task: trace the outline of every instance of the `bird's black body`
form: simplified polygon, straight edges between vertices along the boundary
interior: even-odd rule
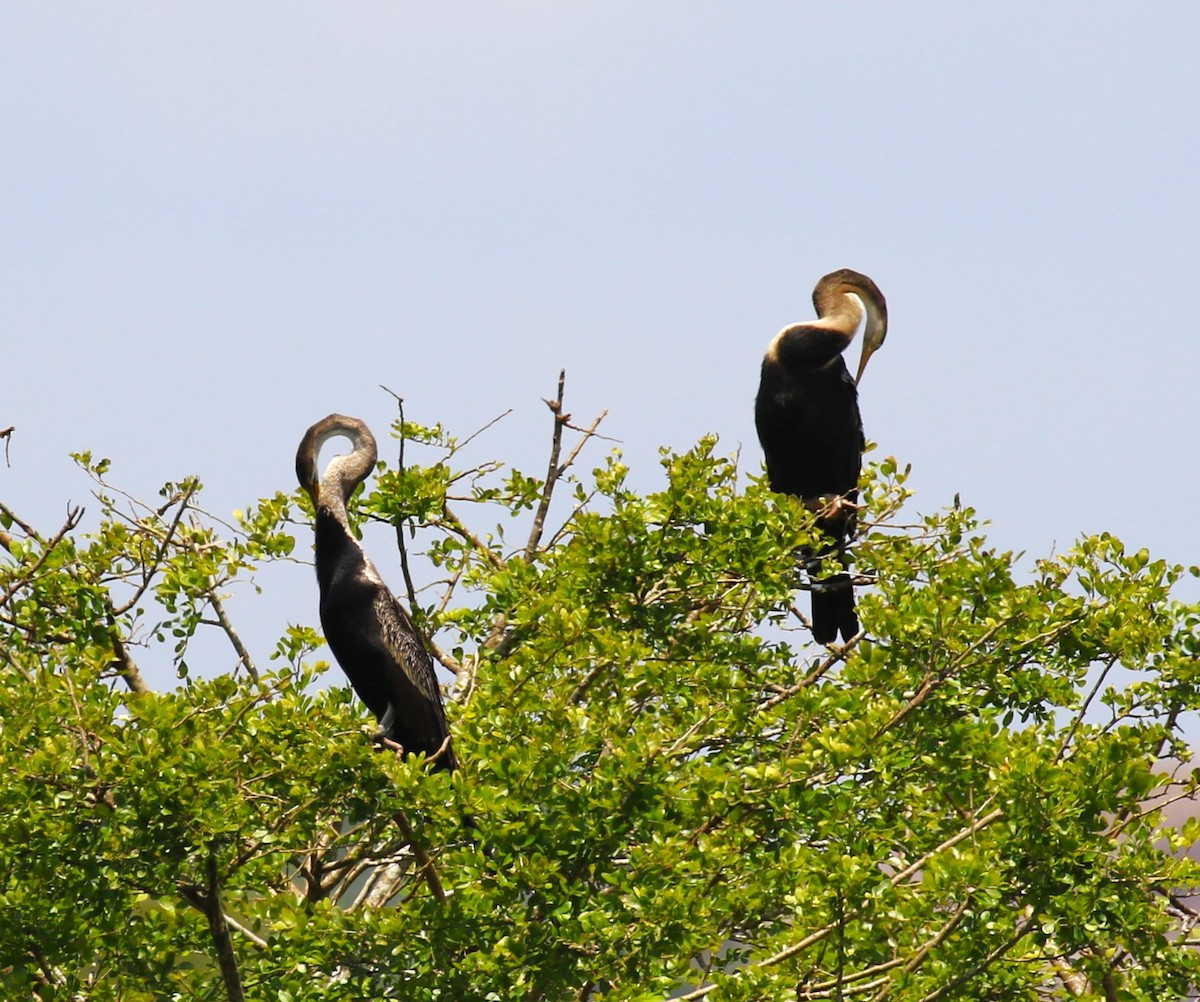
[[[841,356],[863,318],[863,304],[867,307],[868,333],[860,375],[866,358],[882,341],[886,328],[886,304],[871,279],[846,270],[824,277],[813,294],[819,319],[786,327],[770,344],[764,359],[755,409],[756,428],[764,451],[770,489],[799,498],[818,515],[818,526],[831,537],[844,564],[845,544],[855,534],[857,489],[865,443],[855,381]],[[850,576],[841,574],[812,582],[812,618],[814,638],[823,643],[849,639],[859,631]]]
[[[315,496],[315,563],[320,596],[319,614],[327,642],[356,693],[380,722],[381,734],[403,747],[406,753],[422,753],[435,758],[436,767],[453,770],[456,764],[432,659],[420,640],[407,613],[391,593],[349,529],[344,502],[373,467],[376,455],[374,439],[361,421],[332,414],[309,430],[296,457],[299,481]],[[323,440],[342,433],[353,440],[356,447],[352,457],[336,457],[319,483],[315,483],[316,455]]]

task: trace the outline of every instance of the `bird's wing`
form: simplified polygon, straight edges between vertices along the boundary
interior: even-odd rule
[[[398,666],[402,669],[408,680],[419,693],[440,708],[442,698],[431,656],[422,643],[410,618],[404,609],[391,593],[381,588],[375,599],[375,608],[383,640]]]

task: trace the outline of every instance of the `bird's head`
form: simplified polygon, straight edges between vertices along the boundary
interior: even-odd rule
[[[888,320],[886,299],[872,279],[865,275],[846,269],[837,274],[843,275],[844,290],[858,296],[865,312],[865,321],[862,351],[855,379],[856,384],[860,382],[870,357],[883,345],[887,334]]]
[[[335,484],[343,502],[373,469],[377,456],[377,446],[372,434],[362,420],[334,413],[309,427],[298,448],[295,461],[296,474],[300,485],[309,495],[315,505],[321,500],[322,492]],[[318,461],[321,448],[328,439],[342,435],[351,441],[352,451],[349,456],[337,456],[330,463],[323,479],[318,472]]]
[[[855,382],[860,381],[870,356],[884,343],[887,331],[887,307],[885,298],[875,283],[868,276],[850,269],[842,269],[826,275],[819,280],[813,292],[813,303],[820,317],[839,315],[856,325],[865,319],[863,347]],[[853,336],[853,330],[846,330],[847,336]]]

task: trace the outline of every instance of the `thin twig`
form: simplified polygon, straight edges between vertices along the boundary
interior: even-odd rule
[[[31,567],[18,578],[16,582],[0,596],[0,606],[6,605],[19,588],[33,579],[37,572],[48,559],[59,543],[67,534],[78,526],[82,517],[84,509],[78,506],[68,510],[66,519],[63,524],[51,539],[43,545],[41,554]],[[40,538],[28,530],[27,534],[41,542]]]
[[[934,857],[954,847],[1005,816],[1004,810],[998,808],[969,825],[924,854],[908,866],[889,877],[889,883],[893,888],[903,884],[916,874]],[[866,911],[865,906],[851,910],[836,920],[817,929],[777,953],[753,964],[756,969],[773,966],[793,957],[826,938],[840,927],[842,922],[857,919]],[[678,998],[682,1000],[693,1000],[705,997],[718,987],[711,983]]]
[[[5,458],[6,466],[11,467],[9,452],[9,447],[11,443],[11,436],[15,430],[15,426],[10,426],[0,431],[0,438],[5,439]]]
[[[207,595],[208,600],[216,615],[220,626],[226,634],[239,658],[239,664],[244,666],[252,680],[257,684],[260,680],[260,676],[252,659],[235,628],[227,615],[214,587]]]
[[[403,534],[404,527],[407,519],[397,518],[393,523],[404,581],[410,609],[416,610],[417,606],[416,591],[409,565],[407,550]],[[399,474],[403,474],[405,466],[406,425],[403,408],[403,398],[391,390],[381,384],[381,388],[391,395],[397,402],[400,428],[397,469]]]
[[[438,523],[453,532],[471,544],[477,553],[482,557],[496,570],[504,570],[506,566],[505,562],[485,543],[465,526],[448,505],[443,504],[442,516]]]
[[[841,645],[829,645],[830,655],[799,682],[781,690],[758,707],[758,712],[766,712],[819,681],[833,666],[840,662],[844,662],[848,653],[866,636],[863,630]]]
[[[30,538],[40,542],[41,538],[31,525],[22,520],[14,511],[2,502],[0,502],[0,514],[4,515],[20,528],[25,535]]]
[[[486,423],[468,436],[460,442],[456,442],[451,450],[451,456],[464,448],[472,441],[491,428],[513,412],[511,407]]]
[[[409,609],[415,614],[419,608],[414,580],[411,573],[407,550],[403,533],[407,519],[397,519],[394,524],[402,574],[404,580]],[[430,632],[417,623],[414,617],[413,626],[418,634],[418,638],[436,659],[457,676],[462,670],[462,666],[456,659],[437,644]],[[405,449],[406,437],[403,398],[385,386],[380,386],[397,401],[400,426],[398,461],[398,472],[403,473],[405,466]]]
[[[554,488],[561,472],[558,463],[560,453],[563,427],[570,417],[562,412],[565,386],[565,368],[559,372],[556,400],[544,400],[554,417],[553,432],[545,482],[534,517],[528,541],[525,550],[525,557],[528,562],[536,552],[541,539]]]
[[[972,893],[969,889],[967,895],[954,912],[933,937],[921,945],[904,965],[903,972],[909,974],[916,970],[923,963],[930,953],[944,942],[961,922],[971,904]],[[882,987],[872,998],[871,1002],[882,1002],[898,984],[893,980]]]
[[[188,509],[188,504],[197,487],[193,484],[182,495],[179,506],[166,533],[161,537],[157,551],[150,563],[142,568],[142,583],[128,600],[119,607],[114,608],[114,613],[119,616],[133,608],[148,588],[163,559],[184,515]]]
[[[1017,930],[1014,936],[996,948],[970,968],[932,992],[922,997],[918,1002],[937,1002],[978,975],[1015,946],[1026,934],[1031,924],[1031,920],[1023,919],[1017,923]]]
[[[599,437],[597,429],[607,415],[607,409],[602,410],[589,427],[584,428],[571,424],[570,415],[563,412],[563,402],[565,382],[565,370],[560,370],[556,401],[545,400],[554,416],[555,423],[546,479],[524,554],[527,561],[531,560],[537,551],[544,531],[545,522],[555,486],[564,473],[571,467],[585,445],[592,437]],[[562,433],[564,428],[579,432],[581,437],[563,462],[559,462]]]
[[[1108,659],[1090,691],[1085,698],[1062,741],[1055,758],[1056,765],[1061,761],[1083,720],[1091,704],[1117,660],[1117,655],[1114,654]]]

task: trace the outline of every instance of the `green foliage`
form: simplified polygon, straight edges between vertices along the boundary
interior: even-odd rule
[[[1161,806],[1194,790],[1183,737],[1200,706],[1200,611],[1170,597],[1184,571],[1101,534],[1026,567],[988,545],[975,512],[960,504],[917,518],[900,469],[889,459],[868,471],[855,553],[865,637],[840,649],[812,645],[797,595],[797,552],[816,538],[811,514],[752,479],[747,488],[711,438],[684,454],[663,453],[664,486],[647,496],[631,490],[619,454],[579,481],[559,449],[567,424],[556,410],[551,482],[491,463],[462,470],[459,442],[438,425],[396,427],[421,462],[382,470],[356,515],[408,526],[397,537],[425,554],[433,588],[406,596],[442,662],[459,674],[450,714],[462,770],[450,777],[376,751],[363,732],[364,714],[334,672],[320,688],[319,635],[303,624],[289,627],[260,669],[223,604],[261,563],[308,554],[308,507],[302,492],[265,499],[225,524],[199,510],[197,481],[165,485],[161,505],[144,505],[108,485],[109,463],[76,457],[96,482],[101,514],[85,532],[76,516],[48,536],[0,504],[0,991],[5,998],[180,999],[254,999],[891,999],[1183,998],[1200,975],[1186,896],[1200,875],[1185,856],[1200,828],[1161,829]],[[150,692],[136,657],[163,648],[185,682],[172,692]],[[228,662],[201,665],[188,657],[204,631],[228,641]],[[222,942],[231,947],[236,977],[221,967]]]

